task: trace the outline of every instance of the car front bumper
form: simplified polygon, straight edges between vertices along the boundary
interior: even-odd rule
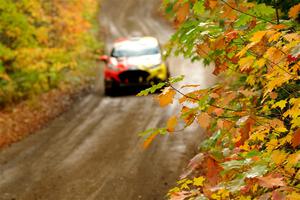
[[[138,67],[135,69],[128,69],[116,71],[108,68],[106,66],[105,73],[105,81],[107,85],[113,84],[121,86],[124,85],[150,85],[158,82],[167,80],[168,76],[168,71],[167,67],[164,62],[158,66],[154,67]]]

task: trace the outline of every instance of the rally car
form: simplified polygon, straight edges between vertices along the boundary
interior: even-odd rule
[[[101,56],[101,60],[105,62],[104,76],[105,84],[105,92],[108,94],[112,92],[118,88],[125,86],[142,86],[154,84],[163,81],[167,80],[169,73],[168,68],[166,64],[163,60],[161,51],[159,43],[157,39],[153,37],[132,37],[134,38],[121,39],[117,40],[113,45],[113,47],[110,56]]]

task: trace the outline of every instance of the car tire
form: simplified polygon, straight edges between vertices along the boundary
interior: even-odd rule
[[[105,81],[105,95],[108,96],[115,96],[117,93],[119,87],[115,82],[109,81]]]

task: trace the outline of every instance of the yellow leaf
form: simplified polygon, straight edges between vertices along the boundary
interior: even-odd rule
[[[268,131],[270,130],[266,130],[264,131],[256,132],[250,136],[250,139],[255,140],[264,141],[265,137],[266,137],[266,133],[270,132]]]
[[[255,64],[259,67],[263,67],[266,63],[266,59],[262,58],[261,57],[258,61],[257,60]]]
[[[239,200],[251,200],[251,197],[249,196],[243,196],[239,197]]]
[[[197,120],[198,118],[198,123],[199,123],[201,127],[205,129],[209,127],[211,119],[211,116],[208,114],[203,112],[198,116]]]
[[[265,35],[268,31],[257,31],[259,32],[255,32],[250,40],[252,42],[260,42]]]
[[[205,178],[201,176],[197,178],[194,178],[193,181],[193,185],[198,186],[203,186],[203,182],[205,181]]]
[[[289,13],[289,17],[295,19],[298,17],[300,10],[300,4],[298,4],[294,6],[290,9]]]
[[[283,52],[281,52],[278,48],[274,47],[270,47],[265,54],[264,57],[269,59],[272,63],[273,64],[277,64],[281,62],[285,56]]]
[[[300,198],[300,193],[293,191],[292,193],[287,196],[287,200],[299,200]]]
[[[240,67],[241,67],[241,71],[244,71],[250,68],[251,68],[251,67],[254,62],[256,58],[253,56],[249,56],[245,57],[239,60],[241,61],[238,62]]]
[[[246,82],[250,85],[253,86],[255,85],[255,82],[257,77],[256,77],[253,75],[249,75],[247,78]]]
[[[249,44],[244,47],[237,55],[239,57],[241,57],[245,55],[249,49],[258,44],[256,43],[258,42],[253,42]]]
[[[178,123],[177,118],[176,116],[172,116],[171,119],[170,117],[167,123],[167,130],[170,132],[174,132],[175,128]]]
[[[284,152],[279,150],[276,150],[272,152],[271,157],[274,163],[278,165],[282,164],[286,159],[287,155],[288,154]]]
[[[176,93],[171,87],[166,87],[162,93],[158,96],[159,103],[161,107],[164,107],[172,103],[173,101],[173,99]]]
[[[275,128],[276,133],[277,132],[281,132],[280,133],[288,131],[285,127],[278,127],[280,128]]]
[[[299,40],[300,37],[298,33],[289,33],[291,34],[286,34],[283,36],[288,42],[292,42],[294,40]]]
[[[272,139],[267,143],[266,147],[267,145],[267,150],[270,151],[274,149],[276,149],[276,148],[278,145],[278,140],[276,139]]]
[[[280,39],[281,33],[277,33],[273,35],[269,38],[268,42],[269,40],[269,42],[278,41],[279,37]]]
[[[273,105],[272,104],[272,108],[274,108],[278,107],[282,110],[284,108],[285,108],[287,101],[286,100],[282,100],[277,102]]]

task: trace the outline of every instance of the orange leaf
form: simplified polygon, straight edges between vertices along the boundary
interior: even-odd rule
[[[184,106],[181,111],[181,114],[185,123],[187,124],[185,125],[189,125],[192,124],[193,120],[194,122],[195,116],[195,111],[185,106]]]
[[[158,96],[159,103],[161,107],[164,107],[172,103],[173,101],[173,99],[176,93],[171,87],[166,87],[162,93]]]
[[[286,34],[283,36],[288,42],[292,42],[294,40],[299,40],[300,38],[299,34],[297,33],[289,33],[291,34]]]
[[[255,32],[250,40],[250,41],[255,42],[260,42],[267,32],[268,31],[257,31],[259,32]]]
[[[144,141],[143,146],[144,149],[148,148],[149,146],[158,134],[158,132],[154,133],[148,138]]]
[[[236,13],[231,7],[236,7],[237,7],[235,1],[231,1],[233,0],[226,2],[231,6],[230,8],[229,6],[225,6],[223,10],[224,11],[222,15],[222,18],[227,18],[233,20],[235,20],[237,17]]]
[[[184,22],[189,14],[189,10],[190,10],[189,4],[188,2],[183,4],[180,2],[178,2],[179,6],[178,4],[178,8],[176,12],[177,16],[177,22],[180,24]]]
[[[214,76],[215,75],[221,74],[220,73],[225,71],[228,67],[226,62],[222,63],[216,63],[215,68],[213,72]]]
[[[279,191],[273,191],[272,194],[272,200],[286,200],[286,198],[284,194]]]
[[[220,108],[216,108],[213,112],[218,116],[220,116],[224,113],[224,109]]]
[[[299,144],[300,146],[300,128],[298,128],[295,132],[292,139],[292,145],[295,149]]]
[[[198,122],[202,128],[207,129],[209,127],[211,119],[211,116],[208,114],[203,112],[198,116],[197,120],[198,118]]]
[[[267,58],[272,61],[272,64],[278,64],[285,56],[280,50],[275,47],[270,47],[267,51],[265,55],[266,57]]]
[[[208,156],[208,158],[206,160],[206,164],[207,172],[206,176],[209,182],[213,184],[216,184],[218,182],[219,178],[219,173],[222,169],[220,165],[217,162],[217,161],[210,156]]]
[[[244,144],[245,142],[249,137],[249,133],[252,128],[252,127],[255,123],[255,122],[252,118],[248,118],[245,123],[245,125],[241,128],[237,130],[240,132],[241,137],[239,141],[235,144],[236,146],[237,147],[238,147]]]
[[[183,88],[188,88],[193,87],[191,88],[195,87],[199,87],[201,85],[197,84],[187,84],[189,85],[184,85],[180,87]]]
[[[225,38],[223,37],[218,37],[220,38],[216,39],[216,41],[212,44],[215,50],[216,49],[224,49],[225,45]]]
[[[283,24],[276,24],[278,25],[273,25],[272,28],[275,29],[283,29],[287,28],[287,26]]]
[[[218,3],[218,1],[216,0],[207,0],[206,3],[210,9],[212,9],[216,8],[216,7]]]
[[[209,47],[207,43],[203,43],[198,45],[197,46],[197,54],[198,52],[199,56],[204,57],[208,56],[209,53],[211,49]]]
[[[167,128],[168,132],[174,132],[175,128],[178,123],[177,118],[176,116],[172,116],[171,119],[170,117],[167,123]]]
[[[295,19],[298,17],[300,10],[300,4],[298,4],[294,6],[290,9],[289,13],[289,17]]]
[[[264,177],[260,177],[256,178],[259,180],[258,183],[259,185],[263,187],[270,188],[282,186],[285,186],[286,185],[284,181],[282,176],[275,174],[270,174]]]

